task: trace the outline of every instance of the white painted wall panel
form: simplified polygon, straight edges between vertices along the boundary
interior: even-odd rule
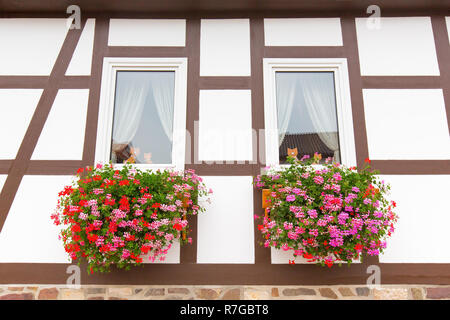
[[[209,204],[205,202],[206,212],[199,214],[198,219],[197,263],[254,263],[254,233],[253,210],[253,189],[251,176],[208,176],[203,178],[208,188],[212,188],[214,193],[209,196],[211,203]]]
[[[388,75],[398,76],[429,75],[439,75],[439,71],[435,48],[434,40],[430,17],[402,17],[400,18],[382,17],[380,21],[380,29],[372,29],[367,26],[368,18],[356,18],[356,24],[361,72],[362,75],[371,75],[375,76]]]
[[[108,43],[109,46],[185,46],[186,28],[186,21],[183,19],[110,19],[110,23]]]
[[[450,159],[450,140],[442,89],[364,89],[363,94],[369,153],[370,159]]]
[[[295,252],[291,250],[285,251],[281,249],[271,248],[270,248],[271,252],[271,263],[274,264],[287,264],[294,259],[293,252]],[[312,264],[306,261],[308,260],[302,257],[297,257],[295,260],[295,264]]]
[[[66,19],[28,18],[8,19],[0,19],[0,75],[49,75],[51,71],[64,41],[68,28],[67,29]]]
[[[7,175],[0,175],[0,194],[1,192],[7,177]]]
[[[71,263],[64,249],[62,241],[58,240],[58,236],[61,226],[55,226],[50,217],[56,208],[58,192],[62,190],[64,186],[71,184],[71,176],[24,176],[6,220],[3,228],[0,234],[0,262],[9,263]]]
[[[380,258],[380,263],[450,263],[450,251],[448,247],[450,238],[448,228],[450,224],[450,210],[448,204],[448,200],[450,180],[450,175],[384,175],[383,179],[391,184],[391,197],[397,204],[396,213],[400,216],[393,236],[388,240],[386,252]]]
[[[64,89],[59,90],[36,147],[32,156],[32,160],[81,160],[83,151],[85,131],[86,118],[89,90],[87,89]]]
[[[446,21],[447,31],[449,39],[449,44],[450,42],[450,17],[446,17],[445,19]]]
[[[308,262],[308,259],[306,259],[302,257],[297,257],[294,259],[293,252],[295,251],[291,250],[285,251],[281,249],[271,248],[270,247],[271,253],[271,263],[274,264],[289,264],[289,260],[293,260],[295,261],[295,264],[311,264],[315,266],[316,262]],[[358,260],[353,260],[353,263],[362,263]],[[343,265],[345,264],[344,262]]]
[[[201,19],[201,26],[200,51],[200,76],[250,76],[251,72],[250,55],[250,28],[248,19]]]
[[[43,90],[41,89],[0,89],[0,134],[1,138],[0,159],[14,159],[21,144],[39,100]]]
[[[147,263],[149,264],[154,263],[161,264],[176,264],[180,263],[180,242],[178,241],[174,241],[171,248],[169,249],[165,258],[163,261],[160,261],[158,257],[154,262],[149,261],[149,254],[145,255],[142,256],[143,260],[143,263]]]
[[[269,19],[264,19],[265,46],[343,46],[340,18],[271,18]]]
[[[251,112],[251,90],[200,90],[199,123],[199,160],[209,161],[214,160],[252,160],[252,135]]]
[[[95,26],[95,19],[91,19],[93,18],[87,20],[86,24],[83,30],[67,70],[65,75],[91,75],[91,67],[93,51],[94,36]]]

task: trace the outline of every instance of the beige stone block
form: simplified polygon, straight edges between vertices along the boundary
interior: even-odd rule
[[[343,297],[346,297],[355,296],[355,295],[351,289],[351,288],[346,287],[342,287],[338,289],[338,290]]]
[[[190,293],[190,290],[187,288],[168,288],[168,293],[171,294],[180,294],[185,295]]]
[[[423,300],[424,298],[424,290],[421,288],[412,288],[410,289],[411,293],[412,299],[417,300]]]
[[[240,300],[240,298],[241,290],[238,288],[234,288],[236,289],[231,289],[225,292],[222,298],[222,300]]]
[[[374,289],[373,292],[373,296],[375,300],[407,300],[408,298],[408,289],[404,288],[384,288],[382,289]]]
[[[244,291],[244,300],[267,300],[271,299],[271,289],[267,288],[268,289],[258,288],[245,288]]]
[[[308,288],[287,288],[282,291],[283,295],[288,296],[311,295],[316,295],[316,293],[314,289]]]
[[[199,299],[203,299],[210,300],[217,299],[221,293],[223,291],[219,288],[214,288],[216,289],[195,289],[195,294],[198,300]]]
[[[109,295],[120,296],[129,296],[133,294],[133,289],[130,287],[111,287],[113,288],[108,288],[108,291]]]
[[[331,299],[338,299],[338,297],[334,291],[330,288],[320,288],[319,291],[322,297],[328,298]]]
[[[83,300],[84,298],[84,294],[82,290],[82,289],[77,290],[75,289],[62,289],[61,292],[60,299],[63,300]]]

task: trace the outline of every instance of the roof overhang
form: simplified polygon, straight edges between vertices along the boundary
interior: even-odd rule
[[[307,13],[360,12],[364,15],[369,5],[378,5],[382,11],[391,12],[414,11],[440,11],[444,15],[449,14],[450,0],[80,0],[76,1],[70,0],[0,0],[0,13],[16,13],[20,14],[29,13],[65,13],[68,6],[75,4],[79,6],[83,12],[99,13],[132,14],[165,13],[163,14],[204,13],[214,12],[224,14],[233,12],[271,14],[275,12],[302,12]]]

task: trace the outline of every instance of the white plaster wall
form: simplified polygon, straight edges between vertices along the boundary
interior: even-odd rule
[[[108,46],[181,46],[185,46],[186,28],[186,21],[183,19],[110,19]]]
[[[86,119],[89,91],[88,89],[61,89],[58,92],[51,110],[32,156],[32,160],[81,160],[83,151]]]
[[[95,19],[90,19],[86,20],[86,24],[83,30],[67,70],[65,75],[91,75],[91,65],[92,59],[94,38],[95,24]]]
[[[158,257],[153,263],[149,259],[149,254],[145,255],[142,256],[143,260],[143,263],[147,263],[150,264],[154,263],[161,264],[176,264],[180,263],[180,242],[178,241],[174,241],[171,248],[168,251],[164,261],[160,261]]]
[[[203,178],[208,188],[212,188],[214,193],[209,196],[211,203],[209,204],[205,202],[206,212],[199,214],[198,221],[197,263],[254,263],[254,239],[253,204],[253,189],[251,176],[207,176]]]
[[[201,25],[200,48],[200,76],[250,76],[251,72],[250,55],[250,27],[248,19],[201,19]]]
[[[52,69],[63,43],[68,30],[66,20],[61,18],[54,19],[40,18],[8,18],[6,19],[0,19],[0,75],[49,75]]]
[[[251,112],[251,90],[200,90],[199,121],[199,160],[209,161],[216,160],[238,160],[242,161],[247,160],[252,160],[252,135]]]
[[[400,217],[392,237],[388,240],[386,252],[380,258],[380,262],[385,263],[450,263],[449,237],[450,211],[448,203],[450,175],[383,175],[383,179],[391,184],[391,198],[398,204],[395,211]]]
[[[364,89],[363,94],[369,153],[370,159],[450,159],[450,141],[443,94],[441,89]]]
[[[1,138],[0,159],[14,159],[21,144],[39,100],[43,90],[41,89],[0,89],[0,134]]]
[[[445,19],[446,21],[447,31],[449,39],[449,44],[450,42],[450,17],[446,17]]]
[[[435,75],[439,75],[439,71],[430,17],[403,17],[399,18],[389,17],[382,17],[380,21],[380,29],[369,28],[367,24],[368,18],[356,18],[356,25],[361,73],[363,75],[371,76],[393,75],[391,76]]]
[[[291,261],[294,260],[296,265],[297,264],[314,264],[316,263],[307,262],[307,259],[306,259],[302,257],[296,257],[295,260],[293,255],[294,251],[292,250],[285,251],[281,249],[271,248],[270,247],[271,253],[271,263],[274,264],[288,264],[290,260]]]
[[[60,230],[60,226],[55,226],[50,217],[56,208],[58,192],[62,190],[64,186],[71,184],[71,176],[30,176],[26,175],[23,178],[5,222],[2,230],[0,234],[0,262],[7,263],[71,263],[64,249],[62,241],[58,240],[58,235]]]
[[[340,18],[270,18],[264,20],[265,45],[268,46],[343,46]]]
[[[315,266],[316,262],[308,262],[308,259],[306,259],[302,257],[297,257],[294,259],[293,253],[295,252],[292,250],[285,251],[281,249],[271,248],[270,247],[271,253],[271,263],[274,264],[289,264],[289,260],[290,261],[294,260],[296,265],[297,264],[311,264]],[[355,259],[352,263],[361,263],[360,261]]]

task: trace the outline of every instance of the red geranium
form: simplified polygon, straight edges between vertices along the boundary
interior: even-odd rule
[[[121,170],[116,170],[111,166],[98,165],[94,167],[80,168],[77,172],[77,181],[71,186],[67,186],[60,192],[57,210],[51,217],[56,225],[61,224],[66,227],[60,232],[65,250],[72,260],[87,260],[89,272],[108,272],[111,265],[126,269],[143,262],[142,254],[149,254],[148,259],[153,261],[157,258],[163,260],[173,242],[178,241],[182,244],[190,242],[181,238],[181,232],[186,232],[188,223],[183,217],[205,211],[196,203],[199,197],[207,195],[207,190],[199,177],[191,170],[183,172],[158,171],[154,172],[137,170],[126,164]],[[190,201],[177,201],[188,197]]]

